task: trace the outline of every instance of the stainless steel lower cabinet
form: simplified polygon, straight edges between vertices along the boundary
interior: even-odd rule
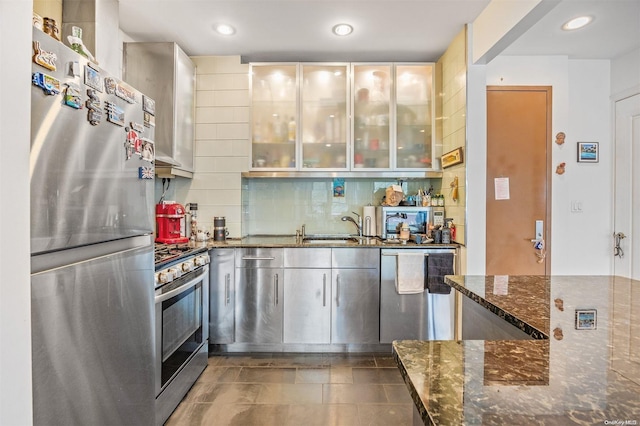
[[[379,324],[380,276],[379,272],[380,250],[376,248],[332,248],[332,343],[347,344],[379,344]]]
[[[331,269],[292,269],[284,269],[284,343],[322,343],[326,344],[331,342]]]
[[[235,311],[236,323],[235,341],[239,343],[281,343],[283,331],[283,298],[284,294],[283,281],[283,268],[236,268],[236,307]]]
[[[209,318],[209,344],[226,344],[233,343],[235,339],[235,278],[234,249],[223,249],[215,248],[210,251],[210,287]]]
[[[353,344],[372,343],[379,343],[379,269],[332,269],[332,305],[331,338],[332,343],[349,343]]]

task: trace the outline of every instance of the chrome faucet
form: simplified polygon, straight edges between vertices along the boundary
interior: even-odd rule
[[[349,216],[344,216],[340,219],[343,221],[347,221],[353,223],[356,227],[358,231],[358,237],[362,237],[363,233],[362,232],[362,219],[360,215],[354,212],[352,212],[353,214],[357,216],[357,221],[351,217]]]

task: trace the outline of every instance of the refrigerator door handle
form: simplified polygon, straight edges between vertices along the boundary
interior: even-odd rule
[[[150,247],[153,251],[153,244],[152,235],[141,235],[135,237],[104,242],[104,243],[90,245],[47,253],[32,255],[31,260],[31,269],[32,275],[46,272],[73,264],[81,263],[98,258],[112,255],[121,252],[133,250],[142,247]],[[149,267],[153,270],[153,264]]]

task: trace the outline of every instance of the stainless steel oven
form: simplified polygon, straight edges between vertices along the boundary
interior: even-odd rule
[[[156,424],[163,424],[177,406],[207,365],[208,351],[209,255],[205,253],[186,253],[156,269],[155,307],[156,351],[155,369],[156,411]]]

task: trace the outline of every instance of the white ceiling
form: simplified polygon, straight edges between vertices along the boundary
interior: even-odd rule
[[[245,62],[254,61],[436,61],[465,23],[473,22],[490,0],[280,0],[119,0],[121,29],[136,41],[175,41],[191,56],[226,55],[242,55]],[[564,0],[503,52],[510,55],[567,55],[571,58],[582,59],[612,58],[640,46],[640,0]],[[561,31],[560,27],[567,19],[582,14],[594,15],[594,22],[586,28],[572,32]],[[331,35],[331,28],[339,22],[349,22],[356,29],[348,38]],[[215,33],[214,26],[223,22],[233,25],[237,31],[235,36],[221,36]]]

